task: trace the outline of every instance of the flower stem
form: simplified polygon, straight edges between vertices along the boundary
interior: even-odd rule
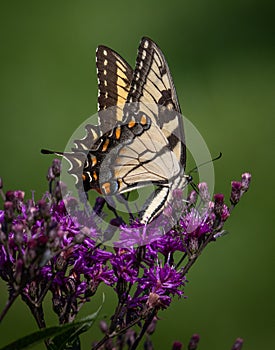
[[[147,329],[151,323],[153,319],[156,314],[156,309],[153,309],[151,313],[150,313],[145,321],[141,331],[137,337],[136,337],[135,341],[132,346],[131,346],[129,350],[136,350],[138,345],[139,344]]]
[[[124,327],[117,331],[115,331],[110,334],[106,334],[97,344],[92,347],[92,350],[98,350],[104,343],[110,339],[115,337],[121,334],[125,333],[126,330],[132,327],[138,323],[143,319],[143,316],[139,316],[139,317]]]
[[[11,296],[8,300],[5,306],[0,315],[0,324],[1,322],[12,305],[18,296],[19,294],[19,292],[15,292],[15,293],[11,295]]]

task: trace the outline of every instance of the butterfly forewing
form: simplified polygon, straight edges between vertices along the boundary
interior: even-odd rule
[[[129,91],[133,73],[133,71],[129,64],[117,53],[113,50],[105,46],[99,46],[96,53],[96,61],[98,81],[98,105],[99,123],[103,132],[103,133],[111,130],[115,126],[118,121],[122,121],[123,117],[123,106],[126,102]],[[108,114],[100,112],[105,110],[109,110]],[[116,106],[116,109],[108,109],[114,106]]]
[[[142,107],[143,112],[147,114],[162,130],[168,141],[171,149],[175,154],[182,166],[185,167],[186,159],[186,151],[182,118],[176,92],[168,65],[162,52],[156,44],[150,38],[143,38],[140,44],[135,68],[127,100],[128,103],[138,102]],[[132,111],[124,114],[128,116],[131,112],[137,113],[137,109],[133,107]]]

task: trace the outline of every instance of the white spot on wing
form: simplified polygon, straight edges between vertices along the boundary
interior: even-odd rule
[[[107,51],[105,50],[103,50],[103,55],[106,56],[107,56]]]
[[[90,172],[87,172],[87,175],[88,173],[90,183],[94,181],[93,180],[91,176]]]
[[[78,179],[77,175],[73,174],[71,174],[76,180],[76,184],[78,184],[79,179]]]
[[[148,48],[149,44],[148,40],[147,39],[144,43],[144,48]]]
[[[143,50],[142,55],[142,56],[143,61],[146,57],[146,50]]]

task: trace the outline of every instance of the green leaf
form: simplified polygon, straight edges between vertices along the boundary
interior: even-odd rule
[[[0,350],[19,350],[26,349],[31,346],[37,343],[48,339],[53,338],[50,345],[48,346],[48,350],[58,350],[71,349],[73,350],[80,349],[80,342],[78,337],[82,333],[87,331],[91,327],[98,315],[103,305],[105,298],[103,293],[103,300],[101,305],[96,312],[78,321],[63,325],[59,326],[55,326],[43,329],[35,332],[31,334],[17,340],[1,348]]]

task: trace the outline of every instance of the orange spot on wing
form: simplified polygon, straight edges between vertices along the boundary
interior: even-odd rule
[[[120,138],[121,134],[121,127],[117,127],[115,131],[115,135],[117,140]]]
[[[108,139],[106,139],[102,147],[102,151],[105,152],[107,152],[105,151],[109,148],[108,147],[110,140]]]
[[[147,123],[147,119],[145,115],[142,115],[140,122],[143,126],[144,125]]]
[[[135,120],[131,120],[128,124],[129,129],[130,128],[134,127],[136,123]]]
[[[91,159],[92,163],[92,166],[95,166],[97,163],[97,159],[94,155]]]

